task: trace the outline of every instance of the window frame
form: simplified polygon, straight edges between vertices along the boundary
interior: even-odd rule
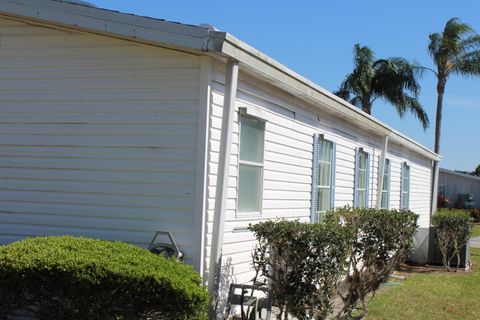
[[[263,203],[264,172],[265,152],[265,144],[266,122],[264,119],[249,115],[245,113],[240,111],[238,114],[238,149],[237,178],[236,195],[237,193],[236,202],[236,218],[240,218],[257,217],[262,215]],[[261,157],[262,162],[257,162],[245,160],[241,160],[241,154],[242,142],[241,144],[242,119],[248,119],[258,121],[263,124],[263,136]],[[259,183],[259,189],[260,193],[259,196],[258,211],[240,211],[240,169],[242,166],[260,168]]]
[[[382,184],[383,188],[381,192],[380,207],[380,209],[390,209],[390,202],[391,182],[391,163],[390,159],[386,158],[385,161],[384,171],[383,175],[382,175],[379,170],[379,179],[384,179],[385,175],[387,175],[387,182],[385,187],[385,183]],[[382,206],[384,193],[386,193],[386,202],[387,206],[385,207]]]
[[[409,210],[410,206],[410,198],[411,176],[411,169],[410,164],[409,166],[407,162],[402,162],[401,169],[401,178],[400,199],[400,210]],[[408,186],[407,191],[404,191],[405,178],[408,182]],[[405,193],[407,197],[406,201],[406,205],[405,207],[403,206]]]
[[[369,208],[369,202],[370,168],[370,154],[362,148],[356,148],[355,157],[354,181],[354,199],[353,208]],[[360,153],[364,153],[366,155],[365,174],[365,207],[359,207],[359,203],[358,192],[362,190],[358,188],[359,176]]]
[[[322,220],[323,214],[334,207],[335,189],[336,158],[336,144],[333,140],[325,139],[324,135],[315,133],[314,136],[313,149],[312,172],[312,184],[311,207],[311,222],[316,223]],[[331,153],[332,155],[330,161],[330,185],[328,186],[320,186],[318,177],[320,170],[320,151],[321,141],[325,141],[331,144]],[[329,204],[329,208],[324,211],[318,211],[318,193],[321,188],[327,189],[328,187],[330,199]]]

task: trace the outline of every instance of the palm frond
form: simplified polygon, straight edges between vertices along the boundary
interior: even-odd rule
[[[353,105],[361,109],[363,109],[362,103],[361,99],[357,96],[356,96],[351,99],[350,100],[349,102]]]
[[[392,95],[386,94],[381,97],[391,104],[395,106],[398,115],[403,118],[407,111],[410,111],[421,123],[424,130],[428,128],[430,123],[429,118],[427,114],[421,105],[416,97],[411,96],[407,94],[401,94],[397,93]]]
[[[480,76],[480,50],[472,52],[469,52],[460,57],[456,62],[454,72],[459,75],[468,76]]]
[[[440,65],[437,59],[439,58],[439,54],[442,41],[442,35],[439,33],[433,33],[429,35],[430,42],[428,46],[428,50],[430,55],[434,61],[436,65]]]

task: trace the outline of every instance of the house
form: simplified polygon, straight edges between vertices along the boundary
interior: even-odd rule
[[[449,199],[441,205],[445,207],[472,208],[480,208],[480,177],[468,174],[468,173],[440,168],[439,171],[439,188],[438,190],[439,200],[444,199]]]
[[[420,215],[416,259],[426,261],[432,202],[432,165],[441,160],[438,155],[325,90],[229,34],[207,25],[195,26],[142,17],[96,8],[87,4],[53,0],[1,0],[0,8],[0,243],[7,243],[31,236],[66,234],[125,241],[145,247],[156,230],[170,231],[185,255],[185,261],[193,265],[207,281],[209,270],[217,270],[220,256],[224,283],[251,281],[251,249],[255,242],[247,228],[250,223],[278,217],[314,222],[329,208],[347,205],[410,209]]]

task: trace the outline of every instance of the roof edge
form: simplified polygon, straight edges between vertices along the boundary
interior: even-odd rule
[[[138,16],[100,8],[84,6],[56,0],[1,0],[0,5],[0,15],[42,23],[51,24],[61,27],[103,35],[154,45],[185,51],[193,51],[198,54],[210,51],[221,51],[225,33],[210,30],[209,28],[166,21],[164,20]]]
[[[450,174],[464,178],[466,178],[478,181],[480,182],[480,176],[476,176],[456,171],[443,168],[440,168],[439,171],[441,172]]]

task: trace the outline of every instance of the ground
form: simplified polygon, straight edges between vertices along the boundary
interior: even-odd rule
[[[413,269],[406,271],[407,279],[402,282],[392,282],[379,291],[369,306],[369,316],[365,319],[372,320],[388,319],[392,320],[417,319],[434,320],[439,319],[459,320],[480,319],[480,303],[478,303],[478,297],[480,286],[480,248],[471,248],[472,269],[468,272],[460,271],[456,273],[447,273],[435,268]],[[480,226],[476,225],[471,237],[480,235]]]
[[[472,238],[476,237],[480,237],[480,224],[475,224],[472,231]]]

